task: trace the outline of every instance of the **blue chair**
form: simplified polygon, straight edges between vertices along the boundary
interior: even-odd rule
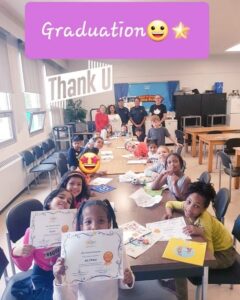
[[[43,148],[39,146],[36,146],[32,148],[33,153],[36,159],[42,164],[52,164],[56,165],[56,160],[55,156],[50,156],[46,158],[45,159],[45,154]]]
[[[229,177],[229,183],[230,201],[231,199],[231,187],[232,177],[240,177],[240,167],[234,167],[230,158],[228,154],[227,154],[223,151],[219,151],[218,154],[219,155],[221,160],[221,164],[223,165],[224,169],[223,168],[225,175],[226,173]],[[221,166],[220,164],[219,173],[219,189],[221,186],[221,176],[222,170],[221,171]]]
[[[3,250],[0,247],[0,275],[1,277],[3,273],[4,274],[5,282],[6,286],[3,292],[1,300],[16,300],[16,298],[11,294],[12,286],[15,282],[22,280],[30,276],[32,272],[32,270],[30,270],[26,272],[21,272],[14,275],[10,277],[8,277],[7,268],[9,262],[8,261]]]
[[[44,173],[44,172],[48,173],[49,178],[49,182],[51,190],[52,190],[52,186],[51,173],[52,171],[56,171],[56,165],[52,164],[42,164],[37,162],[37,159],[41,158],[36,155],[36,158],[30,151],[26,150],[27,151],[23,151],[22,154],[24,165],[26,175],[28,191],[30,191],[29,175],[32,173],[34,174],[34,178],[36,182],[36,174]],[[57,183],[57,179],[56,174],[55,172],[55,177]]]
[[[47,157],[53,157],[55,160],[56,161],[59,155],[59,153],[64,153],[62,154],[67,155],[67,150],[56,151],[56,147],[54,141],[52,139],[48,139],[47,142],[49,149],[49,154],[51,154]]]
[[[202,173],[198,179],[198,181],[203,182],[208,184],[208,182],[209,184],[211,180],[211,176],[209,172],[206,171]]]
[[[22,238],[25,233],[26,229],[29,227],[30,223],[31,212],[34,211],[39,211],[43,210],[43,204],[38,200],[34,199],[30,199],[19,203],[8,211],[6,218],[6,224],[7,232],[6,234],[9,253],[10,261],[11,266],[13,275],[14,274],[16,274],[15,267],[15,266],[11,258],[11,255],[12,243],[16,243],[20,238]]]
[[[9,262],[2,248],[0,246],[0,279],[4,273],[5,280],[7,277],[7,268],[6,270],[8,263],[9,265]]]
[[[224,224],[224,217],[226,213],[228,206],[230,202],[230,195],[229,190],[225,188],[221,188],[216,195],[216,196],[213,202],[213,206],[212,204],[217,219]]]
[[[57,166],[58,172],[60,176],[60,178],[69,170],[68,165],[67,157],[63,153],[59,153],[57,161]]]

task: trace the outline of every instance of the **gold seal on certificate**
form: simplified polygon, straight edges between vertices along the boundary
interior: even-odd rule
[[[123,234],[121,229],[110,229],[106,230],[86,231],[70,232],[62,234],[61,255],[65,260],[66,273],[65,274],[65,284],[71,284],[88,281],[94,281],[123,278]]]

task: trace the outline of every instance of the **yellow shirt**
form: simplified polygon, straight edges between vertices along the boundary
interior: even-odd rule
[[[233,240],[231,235],[221,222],[219,221],[206,210],[198,217],[198,218],[194,223],[194,225],[201,227],[204,229],[204,236],[207,241],[207,246],[209,250],[213,252],[226,250],[233,246]],[[169,201],[165,204],[167,208],[175,209],[181,211],[183,211],[184,203],[185,202],[175,201]]]

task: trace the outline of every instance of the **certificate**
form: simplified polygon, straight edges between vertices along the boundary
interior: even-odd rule
[[[146,224],[146,227],[151,230],[153,234],[157,237],[159,241],[168,241],[172,238],[177,238],[186,240],[187,239],[191,239],[191,236],[186,234],[183,232],[183,228],[186,227],[186,223],[183,217],[176,217],[178,218],[174,218]]]
[[[76,227],[75,221],[77,209],[65,209],[63,210],[59,210],[37,211],[31,212],[30,231],[29,243],[36,248],[45,248],[59,246],[61,245],[61,234],[64,232],[74,231]]]
[[[122,230],[118,229],[111,229],[107,230],[83,231],[66,233],[62,235],[61,251],[61,255],[65,260],[65,265],[66,269],[63,283],[72,285],[71,284],[88,281],[96,281],[123,278],[123,251]]]

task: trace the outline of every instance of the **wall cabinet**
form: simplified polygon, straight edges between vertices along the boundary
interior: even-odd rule
[[[192,116],[197,115],[202,117],[202,125],[207,127],[207,116],[215,114],[226,114],[226,93],[220,94],[207,94],[185,95],[175,95],[173,98],[174,106],[176,114],[176,117],[178,121],[178,128],[182,130],[180,121],[182,116],[188,116],[188,115]],[[189,123],[186,124],[186,126],[193,126],[195,125],[193,121],[189,120]]]

